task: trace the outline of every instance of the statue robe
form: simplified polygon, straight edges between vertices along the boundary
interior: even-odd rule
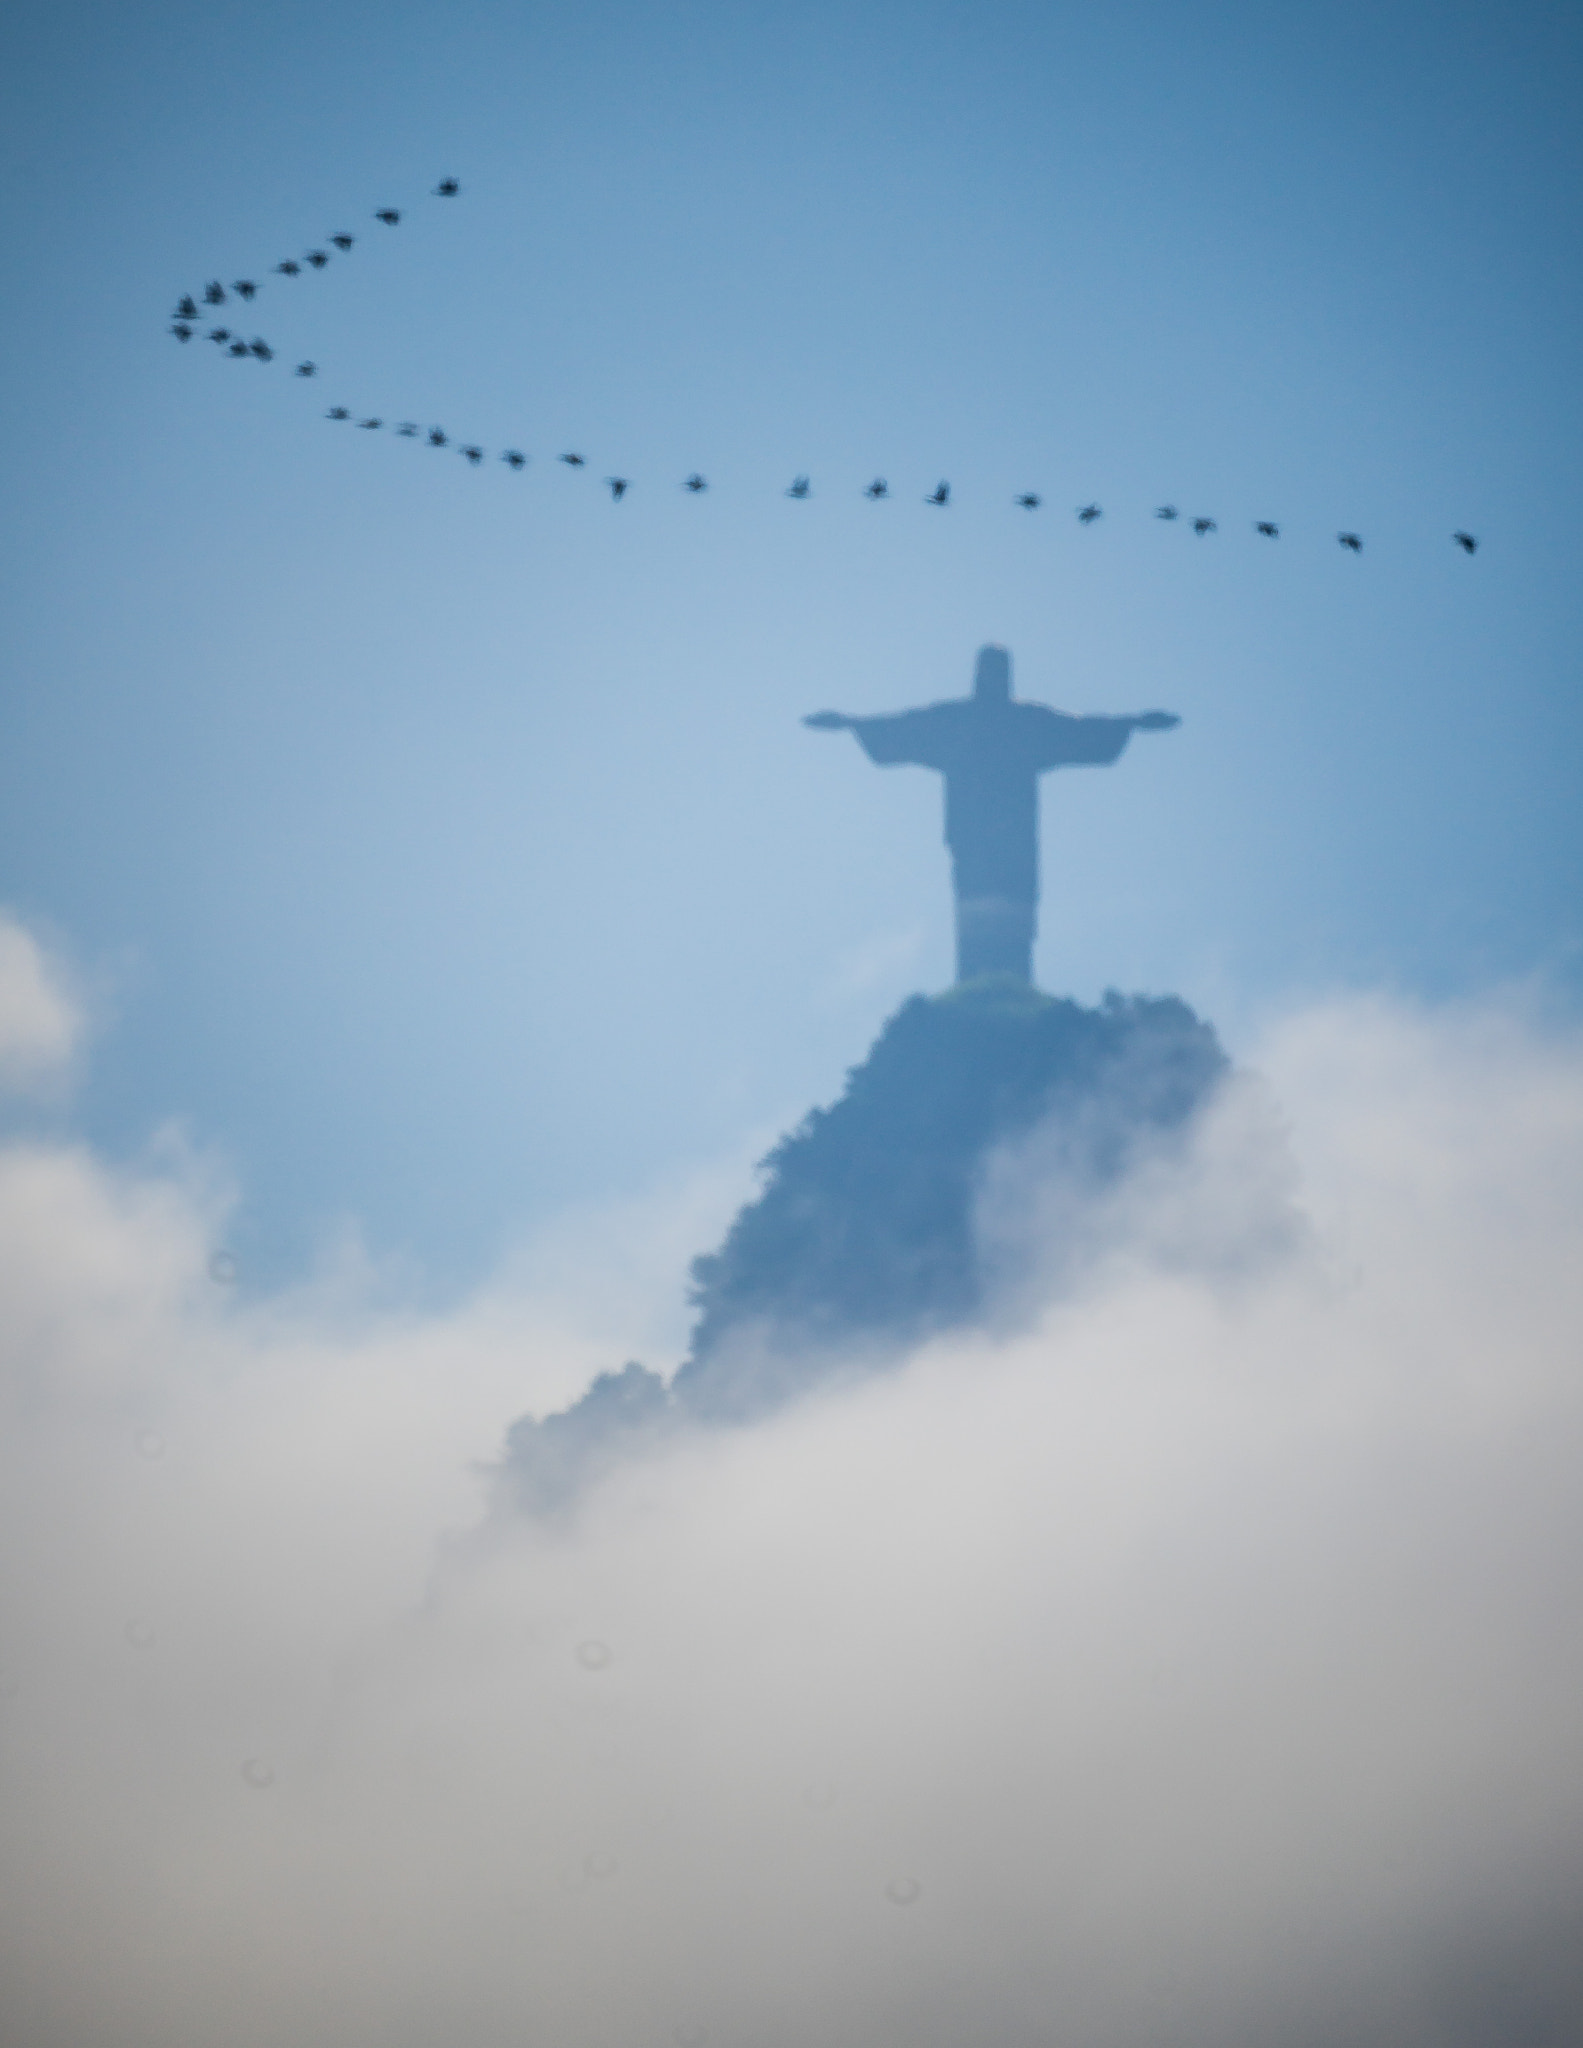
[[[870,759],[879,765],[921,765],[945,777],[945,838],[952,855],[957,928],[958,980],[999,972],[1031,981],[1039,881],[1038,844],[1038,777],[1047,770],[1070,765],[1109,765],[1118,759],[1137,724],[1135,717],[1072,716],[1029,701],[970,698],[942,702],[907,712],[846,720]]]

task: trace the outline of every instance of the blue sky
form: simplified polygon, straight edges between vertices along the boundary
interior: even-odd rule
[[[0,897],[69,954],[97,1012],[97,1044],[67,1120],[113,1153],[134,1154],[172,1117],[236,1172],[244,1272],[287,1273],[344,1217],[443,1290],[482,1271],[523,1224],[738,1149],[828,1097],[902,995],[950,978],[949,897],[934,778],[872,770],[849,742],[802,731],[804,711],[888,709],[965,689],[981,641],[1011,645],[1020,692],[1071,710],[1176,709],[1182,729],[1046,785],[1041,982],[1056,991],[1179,990],[1227,1029],[1322,991],[1382,986],[1440,997],[1534,976],[1570,1003],[1579,987],[1580,50],[1577,12],[1543,7],[121,8],[11,8],[3,59],[6,662],[0,706]],[[239,365],[164,331],[179,293],[245,274],[269,278],[249,321],[283,360]],[[522,475],[323,420],[333,402],[530,452]],[[267,275],[344,225],[360,240],[317,277]],[[1164,499],[1220,522],[1204,540],[1149,517]]]

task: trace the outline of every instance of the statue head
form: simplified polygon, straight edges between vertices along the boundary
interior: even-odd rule
[[[982,702],[1006,703],[1011,700],[1011,663],[1008,649],[990,644],[980,649],[977,658],[973,690],[974,700]]]

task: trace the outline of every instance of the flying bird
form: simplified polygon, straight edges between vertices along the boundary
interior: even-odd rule
[[[1280,529],[1277,523],[1269,521],[1255,522],[1255,531],[1264,537],[1273,538],[1279,537]]]
[[[255,338],[249,346],[250,353],[261,361],[272,361],[274,351],[262,338]]]
[[[373,217],[385,224],[392,227],[400,222],[401,215],[399,210],[391,208],[384,208],[376,211]]]
[[[238,338],[229,345],[228,354],[236,359],[248,356],[251,352],[248,344]]]
[[[214,342],[223,344],[232,338],[230,330],[225,328],[217,328],[210,331],[207,338]]]
[[[888,497],[889,493],[888,484],[885,479],[877,477],[865,488],[864,495],[873,500],[879,500]]]
[[[1345,548],[1359,555],[1362,551],[1363,544],[1360,536],[1352,532],[1340,532],[1337,537],[1339,544]]]
[[[287,276],[295,276],[299,274],[301,266],[295,260],[287,259],[275,266],[276,272]]]
[[[258,289],[257,285],[253,280],[243,279],[234,282],[232,288],[243,300],[250,301],[255,297]]]
[[[194,321],[200,317],[199,308],[190,294],[182,297],[178,304],[174,317],[181,320]]]
[[[182,321],[178,321],[171,326],[169,331],[184,343],[190,339],[194,331],[192,326]]]
[[[929,494],[924,502],[937,506],[945,506],[949,503],[950,495],[950,484],[946,481],[941,479],[933,493]]]
[[[476,466],[482,461],[483,449],[475,445],[464,445],[458,450],[472,465]]]
[[[558,460],[566,465],[574,467],[580,467],[585,465],[585,459],[581,454],[569,452],[559,455]]]
[[[1214,519],[1202,516],[1193,518],[1192,525],[1196,535],[1202,536],[1217,530],[1217,523]]]
[[[353,245],[355,239],[352,235],[343,232],[334,234],[328,238],[334,246],[344,253],[348,252]]]
[[[337,421],[344,421],[350,418],[349,410],[341,405],[329,409],[326,414],[326,418]]]
[[[509,449],[503,452],[501,459],[516,471],[524,467],[527,459],[522,452],[513,449]]]
[[[700,493],[707,489],[707,481],[700,473],[694,472],[685,479],[682,487],[691,493],[695,494]]]
[[[794,480],[793,484],[786,490],[785,495],[794,499],[806,499],[810,493],[810,481],[807,475],[799,475]]]
[[[1018,506],[1029,510],[1038,509],[1042,502],[1040,495],[1029,491],[1018,496],[1015,501]]]
[[[395,430],[399,437],[408,438],[416,438],[420,430],[417,423],[409,422],[402,422]]]
[[[1464,531],[1458,530],[1452,536],[1453,540],[1469,557],[1477,551],[1478,541],[1476,537]]]
[[[325,267],[330,259],[326,251],[317,249],[308,252],[305,260],[316,269]]]
[[[629,480],[621,477],[609,477],[605,480],[612,493],[613,502],[619,502],[629,486]]]
[[[441,180],[434,189],[434,195],[447,197],[456,196],[460,189],[458,181],[453,177],[448,177]]]
[[[1096,503],[1091,503],[1079,509],[1077,516],[1082,523],[1087,524],[1091,523],[1102,516],[1102,508]]]
[[[227,295],[223,286],[217,281],[213,281],[206,288],[204,294],[204,302],[209,305],[216,306],[225,302]]]
[[[1177,520],[1180,516],[1177,506],[1166,504],[1156,508],[1154,515],[1157,519],[1168,522]]]
[[[382,418],[375,416],[371,416],[362,420],[358,424],[361,430],[376,430],[381,428],[383,424]]]
[[[445,432],[437,427],[430,429],[427,437],[428,445],[435,447],[447,446],[448,438]]]
[[[316,365],[311,361],[305,360],[296,366],[295,374],[300,377],[312,377],[317,374]]]

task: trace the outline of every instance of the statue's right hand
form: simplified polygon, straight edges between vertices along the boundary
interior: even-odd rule
[[[824,711],[804,717],[803,722],[806,727],[824,730],[846,729],[853,722],[849,716],[833,711]]]

